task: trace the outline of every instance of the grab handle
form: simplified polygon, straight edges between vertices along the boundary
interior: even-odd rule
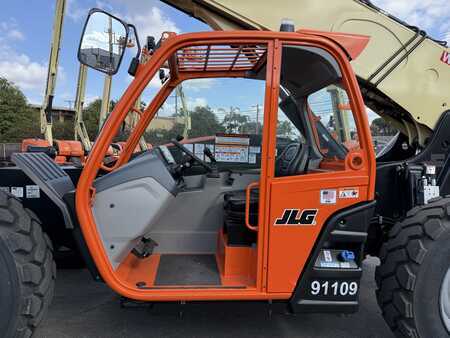
[[[258,226],[254,226],[250,224],[250,193],[252,189],[253,188],[259,186],[259,182],[253,182],[249,184],[246,189],[245,216],[245,224],[248,229],[252,231],[258,231]]]

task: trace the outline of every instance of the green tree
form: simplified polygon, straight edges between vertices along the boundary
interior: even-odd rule
[[[184,127],[183,124],[177,123],[169,130],[163,129],[152,129],[147,131],[144,135],[145,141],[155,146],[157,146],[169,143],[171,139],[175,139],[178,135],[182,135]]]
[[[99,119],[101,107],[102,99],[97,99],[93,101],[83,109],[83,118],[90,140],[93,141],[95,140],[98,134],[99,124]],[[110,111],[113,110],[117,102],[111,99],[110,106]]]
[[[224,132],[225,128],[221,125],[217,117],[209,106],[197,106],[190,112],[191,122],[191,129],[188,134],[190,138],[205,136],[213,136],[219,132]],[[171,139],[175,138],[179,135],[183,135],[184,128],[184,124],[176,122],[170,130],[162,129],[153,129],[146,132],[144,136],[146,141],[154,145],[159,145],[169,143]],[[173,115],[173,117],[180,117],[183,115],[179,113]]]
[[[224,127],[226,132],[229,133],[241,133],[242,131],[242,126],[248,123],[248,116],[240,114],[239,112],[239,108],[234,107],[230,107],[230,109],[226,114],[223,120],[222,124]]]
[[[259,122],[247,122],[243,124],[242,124],[240,128],[240,132],[246,134],[261,134],[262,132],[262,124]]]
[[[279,120],[277,126],[277,135],[282,136],[290,137],[293,132],[293,130],[291,122],[286,120],[282,121]]]
[[[53,138],[59,140],[73,140],[74,138],[74,129],[73,120],[55,121],[54,119],[52,128],[53,132]]]
[[[225,128],[221,125],[217,117],[209,106],[198,106],[190,113],[191,119],[191,129],[189,132],[189,137],[191,138],[203,136],[212,136],[219,132],[224,132]]]
[[[20,90],[12,83],[5,79],[0,77],[0,142],[20,142],[24,138],[40,136],[39,115],[33,112],[31,108],[28,106],[26,98]]]

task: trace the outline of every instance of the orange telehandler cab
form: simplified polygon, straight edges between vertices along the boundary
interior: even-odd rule
[[[76,188],[65,172],[44,153],[17,153],[12,159],[59,207],[67,227],[72,229],[88,267],[96,279],[101,280],[123,297],[141,301],[276,300],[286,302],[293,311],[350,313],[357,310],[363,259],[370,250],[386,242],[379,253],[383,264],[389,251],[396,253],[401,270],[392,272],[392,265],[383,265],[384,275],[397,274],[401,284],[383,295],[388,299],[395,292],[396,306],[408,308],[411,297],[427,295],[435,301],[421,309],[437,316],[432,326],[422,311],[394,331],[401,336],[411,330],[420,330],[422,336],[442,337],[446,334],[449,278],[442,289],[414,288],[416,275],[439,273],[439,284],[447,271],[449,252],[445,245],[434,245],[449,237],[448,216],[450,208],[446,199],[426,200],[425,205],[411,210],[389,240],[378,232],[368,232],[380,217],[373,219],[377,199],[383,201],[383,196],[375,196],[376,162],[365,108],[357,80],[349,63],[363,51],[369,40],[366,36],[305,30],[295,32],[292,25],[285,22],[279,32],[264,31],[203,32],[178,35],[166,32],[154,47],[151,57],[145,64],[132,63],[130,67],[135,77],[106,121],[87,159]],[[141,153],[134,152],[147,127],[177,85],[193,79],[240,79],[262,84],[264,102],[260,149],[251,145],[248,135],[236,132],[216,133],[213,147],[189,147],[178,138],[171,140],[172,147],[161,145]],[[9,237],[20,249],[23,234],[30,232],[40,247],[31,247],[20,263],[23,267],[23,282],[32,281],[38,290],[28,288],[18,295],[11,291],[11,297],[23,297],[34,314],[45,311],[51,299],[47,291],[41,292],[43,282],[50,291],[54,283],[50,245],[45,240],[35,216],[29,214],[11,197],[0,193],[1,217],[20,228]],[[101,39],[106,24],[127,41],[129,25],[103,11],[95,9],[90,12],[83,31],[78,57],[83,64],[106,73],[115,73],[120,65],[125,48],[119,45],[106,49],[109,44]],[[340,121],[324,119],[313,99],[336,90],[347,98],[349,134],[339,128]],[[109,147],[130,112],[140,116],[115,163],[104,163]],[[0,306],[0,313],[7,313],[6,331],[14,335],[21,330],[31,330],[29,321],[32,315]],[[162,87],[143,110],[135,108],[135,103],[154,77],[162,68]],[[221,169],[219,161],[232,162],[235,158],[253,164],[251,158],[260,158],[260,166],[247,170],[241,167]],[[279,124],[289,121],[295,138],[280,149]],[[37,272],[29,267],[39,252],[42,269]],[[428,270],[428,251],[433,252],[439,263]],[[2,271],[9,261],[0,265],[0,273],[10,276],[10,284],[14,286],[15,275]],[[423,177],[431,181],[436,173],[430,165]],[[173,147],[184,155],[174,159]],[[15,303],[5,295],[5,304]],[[196,175],[189,171],[197,167]]]

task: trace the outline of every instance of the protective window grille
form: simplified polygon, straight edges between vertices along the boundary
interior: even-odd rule
[[[178,71],[247,71],[256,68],[266,60],[266,54],[267,50],[266,46],[246,45],[233,46],[225,45],[209,45],[205,46],[191,47],[183,49],[177,51]]]

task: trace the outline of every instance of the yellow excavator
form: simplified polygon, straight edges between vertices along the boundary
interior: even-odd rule
[[[370,42],[358,59],[352,62],[352,66],[357,76],[366,105],[390,123],[406,137],[409,147],[414,147],[413,151],[424,147],[430,139],[442,114],[450,107],[450,63],[449,50],[444,41],[436,41],[419,28],[411,26],[380,9],[367,0],[331,0],[327,1],[299,0],[280,0],[275,2],[268,0],[252,1],[230,0],[161,0],[202,21],[215,30],[277,30],[283,18],[291,19],[296,27],[326,31],[363,34],[370,36]]]

